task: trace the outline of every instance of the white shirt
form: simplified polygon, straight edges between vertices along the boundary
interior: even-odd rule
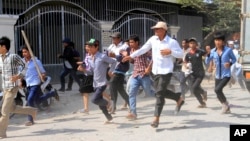
[[[118,45],[112,44],[108,47],[107,51],[113,53],[117,56],[120,55],[120,51],[125,50],[129,47],[128,46],[126,43],[124,43],[121,41]],[[118,61],[116,64],[116,67],[119,63]]]
[[[241,67],[241,64],[239,62],[240,55],[238,50],[237,49],[233,49],[233,52],[235,56],[236,60],[235,65],[237,68]]]
[[[110,52],[114,53],[116,55],[120,55],[120,51],[122,50],[126,50],[128,47],[129,46],[125,43],[121,42],[116,46],[115,44],[111,44],[108,48],[107,51]]]
[[[186,68],[184,61],[185,63],[185,58],[186,54],[190,51],[190,48],[187,48],[186,51],[183,47],[183,53],[184,51],[183,57],[182,70],[182,72],[186,72],[188,70],[187,67]]]
[[[179,45],[179,43],[175,40],[167,36],[161,41],[160,41],[159,37],[154,35],[138,50],[134,52],[130,55],[133,58],[139,56],[145,53],[151,49],[152,49],[152,58],[153,62],[152,71],[154,75],[161,74],[165,74],[172,73],[174,68],[173,57],[178,58],[182,58],[184,53],[183,52],[183,51]],[[171,54],[169,55],[161,55],[160,50],[163,49],[169,49],[171,50]]]

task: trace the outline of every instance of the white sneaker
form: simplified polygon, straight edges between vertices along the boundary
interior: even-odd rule
[[[103,123],[105,124],[113,124],[114,123],[113,120],[108,120]]]

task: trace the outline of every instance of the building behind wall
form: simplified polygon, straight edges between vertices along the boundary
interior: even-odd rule
[[[180,5],[174,3],[174,0],[167,0],[171,2],[163,2],[164,0],[153,1],[147,0],[20,0],[13,2],[13,0],[0,0],[0,26],[1,31],[0,35],[6,35],[12,38],[13,52],[17,52],[20,46],[24,44],[20,31],[24,29],[33,47],[34,54],[41,59],[49,75],[53,77],[53,83],[59,82],[59,74],[58,70],[61,70],[62,65],[60,60],[56,58],[57,54],[62,52],[62,46],[61,42],[64,37],[69,37],[75,42],[77,50],[81,51],[81,56],[84,56],[83,46],[86,41],[93,37],[100,40],[102,45],[101,50],[105,49],[111,42],[109,35],[113,32],[118,31],[122,33],[124,41],[130,34],[138,34],[140,37],[143,44],[154,32],[149,28],[159,21],[166,21],[169,25],[169,35],[176,38],[180,42],[182,38],[195,37],[202,40],[202,33],[201,29],[202,23],[202,18],[193,11],[186,11],[182,9]]]

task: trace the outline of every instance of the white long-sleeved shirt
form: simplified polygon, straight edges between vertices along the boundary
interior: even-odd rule
[[[159,37],[154,35],[138,50],[134,52],[130,55],[133,58],[139,56],[145,53],[151,49],[152,49],[152,61],[153,59],[152,73],[156,75],[159,74],[165,74],[172,73],[174,68],[173,57],[176,58],[183,58],[183,51],[179,45],[179,43],[175,40],[169,37],[170,36],[165,36],[165,37],[161,42],[159,38],[157,38]],[[171,54],[169,55],[161,55],[160,50],[162,50],[163,49],[169,49],[171,50]]]
[[[110,52],[114,53],[116,56],[119,55],[120,55],[120,51],[122,50],[126,50],[128,47],[129,46],[125,43],[124,43],[121,41],[118,45],[112,44],[108,47],[107,51]]]

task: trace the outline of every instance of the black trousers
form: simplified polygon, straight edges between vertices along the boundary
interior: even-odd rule
[[[176,103],[179,99],[181,95],[181,93],[175,93],[167,89],[167,87],[170,83],[171,78],[172,74],[173,73],[168,73],[170,74],[162,75],[153,75],[154,84],[155,90],[156,101],[155,108],[154,116],[160,116],[164,105],[165,103],[165,98],[171,99],[176,101]]]
[[[192,83],[192,84],[191,88],[196,98],[199,102],[200,104],[204,104],[201,94],[203,94],[206,92],[202,89],[201,84],[201,83],[204,77],[200,76],[201,77],[193,76]]]
[[[225,103],[227,100],[223,92],[223,88],[226,86],[230,79],[230,77],[226,77],[222,79],[215,79],[215,88],[214,90],[216,94],[218,99],[221,103]]]
[[[128,105],[129,105],[129,97],[126,91],[125,92],[124,83],[125,76],[123,74],[115,73],[115,74],[110,80],[110,88],[111,100],[113,100],[113,109],[116,110],[116,106],[118,94],[119,91],[119,93],[124,100],[125,100]]]

